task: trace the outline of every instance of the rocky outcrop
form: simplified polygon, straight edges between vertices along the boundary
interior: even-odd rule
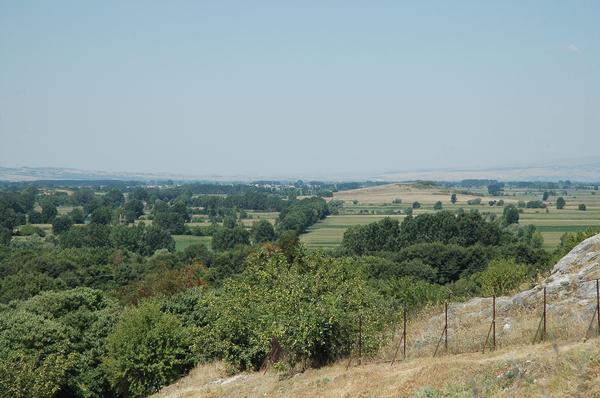
[[[564,257],[554,266],[551,274],[541,283],[530,289],[509,297],[498,297],[496,301],[498,315],[514,310],[523,309],[539,309],[543,298],[543,290],[546,286],[548,312],[563,319],[571,318],[578,321],[589,318],[596,307],[596,279],[600,277],[600,234],[589,238],[579,244]],[[470,319],[487,318],[491,317],[491,298],[475,298],[463,303],[457,303],[449,305],[449,312],[458,320],[466,321]]]

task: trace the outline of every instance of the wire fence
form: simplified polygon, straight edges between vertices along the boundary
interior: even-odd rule
[[[501,342],[501,337],[497,332],[497,324],[499,312],[497,306],[497,296],[491,296],[491,319],[483,321],[479,318],[475,323],[484,324],[488,333],[482,334],[471,326],[470,330],[463,330],[463,335],[468,337],[473,342],[480,341],[479,346],[482,354],[496,350]],[[460,325],[460,315],[449,318],[448,303],[444,303],[443,322],[439,336],[435,341],[435,348],[428,354],[434,358],[442,353],[461,354],[459,353],[474,352],[461,346],[452,347],[450,321]],[[529,344],[535,344],[546,341],[549,336],[549,329],[553,320],[549,315],[549,304],[547,289],[544,285],[542,292],[542,300],[529,316],[538,314],[539,318],[534,318],[537,325],[534,333],[530,337]],[[390,358],[385,356],[379,361],[369,363],[389,363],[393,365],[399,360],[405,360],[411,353],[411,347],[408,343],[407,336],[410,332],[409,328],[407,308],[404,304],[402,311],[402,326],[399,335],[393,345],[393,353]],[[585,331],[578,332],[575,328],[576,323],[565,325],[563,321],[560,327],[566,327],[571,335],[579,335],[585,339],[596,336],[600,336],[600,279],[583,281],[587,283],[595,282],[595,307]],[[346,367],[347,370],[353,362],[359,365],[363,363],[362,330],[362,323],[359,317],[358,333],[355,347]],[[427,356],[426,349],[429,345],[422,342],[413,344],[414,356],[418,357]],[[424,327],[430,335],[432,329],[430,325]],[[432,319],[425,319],[424,323],[430,323]],[[589,317],[589,313],[583,315],[583,319]],[[520,343],[527,343],[525,339],[521,339]],[[401,349],[401,357],[398,357]],[[557,319],[557,324],[561,321]]]

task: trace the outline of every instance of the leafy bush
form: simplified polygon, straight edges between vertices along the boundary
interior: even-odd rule
[[[111,384],[117,393],[122,396],[141,397],[157,391],[161,387],[171,382],[193,366],[193,360],[190,354],[190,337],[189,330],[181,325],[179,318],[175,315],[162,312],[157,303],[145,302],[139,306],[127,309],[107,340],[107,352],[103,364]]]
[[[491,260],[485,270],[478,275],[478,280],[480,284],[482,294],[488,296],[494,295],[498,296],[510,293],[526,280],[527,276],[527,267],[523,264],[518,263],[513,259],[507,258],[499,259]]]
[[[404,304],[409,308],[418,308],[428,304],[435,304],[440,303],[448,299],[450,290],[440,285],[432,284],[414,277],[403,277],[380,281],[377,286],[382,294],[393,302],[397,307]]]
[[[46,235],[44,230],[38,227],[34,226],[30,224],[28,224],[20,227],[18,233],[19,235],[24,236],[38,235],[40,237],[45,237],[45,234]]]
[[[367,283],[365,278],[351,259],[335,259],[318,254],[298,254],[291,265],[283,253],[261,249],[249,258],[247,267],[240,276],[226,281],[220,291],[208,292],[198,307],[203,314],[204,323],[199,329],[196,346],[202,347],[207,357],[222,358],[237,369],[258,369],[268,355],[273,345],[278,345],[287,361],[292,364],[305,360],[316,366],[327,363],[350,353],[357,336],[359,317],[362,323],[363,351],[372,352],[379,347],[386,319],[386,305],[381,298]]]
[[[543,201],[537,200],[533,200],[535,201],[528,201],[526,204],[526,208],[546,208],[547,206]]]
[[[553,262],[557,262],[559,260],[571,251],[575,247],[584,240],[593,236],[600,233],[600,228],[596,227],[588,227],[585,231],[571,232],[566,233],[561,236],[560,243],[554,251],[552,255]]]
[[[275,231],[271,223],[267,220],[261,220],[257,223],[254,223],[252,227],[251,232],[252,239],[254,243],[262,243],[271,241],[275,240]]]
[[[19,396],[31,396],[25,390],[39,391],[39,396],[67,395],[72,396],[103,396],[109,389],[106,377],[100,366],[101,358],[105,351],[105,339],[116,320],[118,308],[114,301],[106,298],[100,291],[84,288],[61,292],[46,292],[25,301],[12,302],[5,311],[0,311],[0,383],[12,379],[19,382],[8,389],[0,388]]]
[[[232,249],[239,245],[248,245],[250,242],[250,235],[248,231],[242,226],[237,225],[233,228],[229,228],[223,227],[219,228],[213,235],[212,246],[214,250],[225,250]]]

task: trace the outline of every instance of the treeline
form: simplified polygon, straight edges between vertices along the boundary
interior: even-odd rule
[[[280,211],[287,206],[288,200],[279,195],[262,192],[248,192],[241,194],[236,194],[225,196],[213,196],[207,195],[195,197],[190,200],[190,204],[195,207],[201,207],[204,209],[203,214],[217,215],[221,209],[236,208],[248,210],[269,211]]]
[[[488,264],[494,261],[521,264],[526,271],[521,280],[526,277],[532,277],[547,270],[550,264],[550,254],[542,249],[543,239],[533,226],[521,228],[503,220],[487,220],[478,211],[452,213],[448,211],[441,211],[436,213],[424,214],[414,217],[408,216],[401,222],[388,218],[368,225],[351,227],[345,232],[342,244],[342,253],[369,257],[372,262],[369,273],[377,280],[407,277],[438,285],[451,284],[455,294],[460,295],[481,294],[481,287],[478,280],[472,276],[485,271]],[[513,214],[509,209],[507,215]]]

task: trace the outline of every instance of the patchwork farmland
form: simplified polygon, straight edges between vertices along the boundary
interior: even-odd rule
[[[465,193],[461,193],[461,189],[451,189],[405,184],[392,184],[367,188],[336,192],[331,200],[342,200],[343,206],[337,215],[332,215],[314,225],[301,237],[301,241],[312,249],[334,249],[340,245],[346,229],[354,225],[362,225],[381,220],[386,217],[401,219],[405,217],[404,213],[415,202],[419,202],[421,207],[413,210],[414,215],[437,211],[432,208],[436,202],[441,201],[443,209],[455,211],[461,208],[467,211],[476,209],[482,213],[494,214],[499,218],[502,214],[504,206],[498,206],[497,201],[503,200],[505,205],[542,199],[544,190],[505,189],[503,196],[491,196],[483,189],[472,189]],[[566,232],[585,230],[589,227],[600,227],[600,192],[592,190],[574,189],[565,192],[561,191],[548,197],[546,209],[538,208],[521,208],[519,225],[534,225],[544,238],[544,248],[553,249],[560,241],[560,237]],[[560,195],[567,201],[564,209],[558,210],[555,203]],[[480,205],[470,205],[466,202],[478,198],[482,199]],[[453,205],[449,199],[453,192],[457,194],[457,202]],[[580,204],[586,204],[586,211],[577,209]],[[492,206],[489,201],[496,201]]]

